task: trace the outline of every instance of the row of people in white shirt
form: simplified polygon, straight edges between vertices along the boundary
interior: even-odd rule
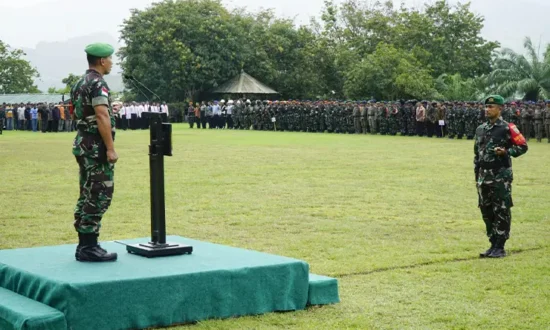
[[[157,112],[166,113],[167,116],[169,116],[169,112],[168,107],[165,102],[161,104],[157,103],[152,103],[151,105],[148,103],[138,103],[135,102],[131,103],[126,103],[119,107],[115,107],[115,111],[120,117],[125,116],[129,119],[134,115],[141,119],[142,112]]]

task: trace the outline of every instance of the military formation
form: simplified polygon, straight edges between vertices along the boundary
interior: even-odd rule
[[[438,102],[410,100],[397,102],[367,101],[352,102],[324,101],[256,101],[242,100],[214,101],[189,106],[188,119],[190,124],[195,123],[205,129],[208,122],[210,128],[216,128],[310,132],[344,133],[351,134],[374,134],[389,135],[443,137],[462,139],[473,139],[477,127],[485,121],[485,105],[480,102]],[[537,103],[531,102],[512,102],[505,104],[502,113],[503,120],[515,124],[524,134],[527,139],[534,138],[540,143],[545,136],[550,144],[550,101]]]

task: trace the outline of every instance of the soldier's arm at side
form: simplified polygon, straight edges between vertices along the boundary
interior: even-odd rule
[[[478,137],[477,139],[478,135],[477,129],[474,138],[474,166],[475,176],[476,182],[477,182],[480,165],[479,160],[479,152]]]
[[[94,108],[96,114],[96,118],[99,132],[101,136],[106,147],[107,151],[114,151],[114,144],[112,134],[111,120],[109,114],[107,106],[103,105],[96,105]]]

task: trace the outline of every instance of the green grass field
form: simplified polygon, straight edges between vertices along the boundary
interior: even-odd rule
[[[550,172],[550,144],[530,141],[528,154],[514,160],[513,211],[512,234],[507,246],[510,256],[500,260],[482,260],[477,257],[488,245],[477,203],[473,169],[473,141],[429,138],[242,131],[193,130],[177,123],[174,127],[174,156],[165,159],[168,233],[302,259],[308,262],[312,272],[339,278],[341,303],[295,312],[201,322],[192,327],[214,329],[255,329],[278,328],[339,329],[347,328],[368,329],[547,329],[550,324],[550,267],[548,255],[550,251]],[[0,166],[2,170],[0,196],[0,249],[77,243],[72,223],[72,211],[78,195],[77,165],[70,151],[74,133],[53,133],[5,132],[0,137]],[[115,171],[115,191],[113,203],[103,221],[101,241],[149,236],[149,194],[148,131],[122,131],[117,134],[116,148],[120,158]]]

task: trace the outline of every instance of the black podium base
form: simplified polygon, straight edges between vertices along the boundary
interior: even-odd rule
[[[193,250],[193,247],[176,243],[171,243],[167,242],[166,244],[153,244],[155,243],[140,244],[126,245],[128,252],[134,254],[146,257],[148,258],[159,257],[176,255],[191,254]]]

